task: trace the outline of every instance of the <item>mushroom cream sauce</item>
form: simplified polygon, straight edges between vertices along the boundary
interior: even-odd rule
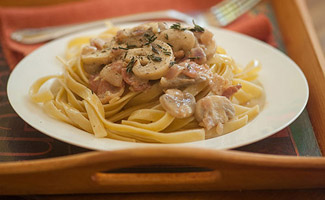
[[[97,137],[105,137],[119,140],[137,142],[166,143],[177,143],[197,141],[222,135],[235,130],[245,125],[257,115],[264,101],[264,91],[257,79],[261,65],[258,60],[253,60],[243,67],[239,67],[226,51],[217,45],[211,32],[197,25],[193,21],[193,26],[186,26],[176,23],[169,25],[162,22],[153,22],[140,25],[132,28],[122,29],[110,26],[107,31],[95,37],[82,37],[73,39],[67,46],[66,58],[57,58],[63,63],[65,70],[63,74],[44,77],[36,81],[30,88],[30,96],[33,101],[40,104],[49,115],[90,133]],[[50,79],[56,79],[50,88],[41,90],[42,86]]]

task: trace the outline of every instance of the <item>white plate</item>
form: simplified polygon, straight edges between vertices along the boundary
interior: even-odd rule
[[[258,116],[245,126],[231,133],[215,138],[196,142],[177,144],[157,144],[135,143],[119,141],[110,139],[99,139],[88,133],[72,126],[52,118],[45,114],[39,105],[33,103],[29,100],[28,91],[33,82],[44,75],[57,74],[63,71],[63,67],[55,57],[63,54],[68,41],[76,36],[94,34],[103,31],[103,29],[98,29],[65,37],[49,43],[36,50],[22,60],[12,72],[8,82],[8,96],[11,104],[20,117],[32,126],[42,132],[56,139],[79,146],[91,149],[100,150],[114,150],[138,147],[161,146],[177,146],[196,147],[214,149],[226,149],[233,148],[252,143],[267,137],[279,131],[287,126],[297,118],[304,108],[308,99],[308,84],[300,68],[290,59],[287,56],[276,49],[253,38],[233,32],[210,27],[209,29],[214,33],[217,44],[225,48],[229,54],[235,59],[237,63],[244,65],[253,59],[257,59],[261,61],[262,67],[259,78],[265,89],[266,95],[266,102],[265,106]]]

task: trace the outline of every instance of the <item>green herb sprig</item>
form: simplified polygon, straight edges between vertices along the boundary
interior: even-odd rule
[[[144,45],[148,45],[155,41],[157,38],[154,34],[150,36],[149,34],[145,33],[144,36],[146,37],[147,41]]]
[[[173,24],[169,27],[172,29],[183,31],[187,30],[185,29],[187,28],[182,28],[180,23],[177,23]],[[167,41],[168,39],[168,34],[167,36]],[[165,36],[166,38],[166,35]]]
[[[203,32],[206,30],[204,28],[196,24],[194,20],[192,20],[192,22],[194,26],[193,28],[189,29],[190,31],[195,32]]]
[[[131,60],[127,65],[126,68],[126,72],[129,73],[131,73],[134,65],[136,61],[135,60],[133,56]]]
[[[156,62],[161,62],[162,60],[162,58],[158,56],[156,56],[152,54],[153,55],[148,55],[147,57],[148,59],[153,61]]]
[[[196,57],[189,57],[188,59],[192,60],[199,59],[201,58],[198,56]]]

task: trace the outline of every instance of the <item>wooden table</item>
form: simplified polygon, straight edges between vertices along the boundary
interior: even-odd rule
[[[40,196],[5,197],[9,199],[86,199],[90,198],[103,199],[108,197],[112,199],[150,199],[155,198],[178,199],[209,199],[218,197],[224,199],[233,199],[237,198],[244,199],[285,199],[289,198],[302,199],[322,199],[325,194],[324,190],[316,189],[325,187],[325,160],[321,158],[303,158],[283,156],[265,155],[254,153],[245,153],[237,151],[216,151],[196,150],[180,148],[176,149],[156,149],[150,153],[146,150],[141,149],[131,152],[126,151],[110,152],[92,152],[43,160],[39,160],[19,162],[11,162],[0,164],[0,191],[5,188],[8,194],[35,194],[58,193],[56,194],[87,192],[95,193],[112,192],[146,192],[151,191],[156,193],[119,194],[86,196],[82,195]],[[325,154],[325,137],[324,133],[325,109],[325,91],[321,88],[324,84],[324,73],[325,61],[317,37],[312,26],[305,2],[301,0],[272,0],[272,4],[288,55],[299,65],[305,74],[310,86],[310,97],[306,112],[310,118],[321,152]],[[171,172],[123,174],[119,173],[97,173],[112,169],[139,165],[165,165]],[[184,173],[176,173],[175,165],[179,167],[181,165],[197,167]],[[269,189],[285,189],[314,188],[311,190],[265,190]],[[72,187],[61,187],[63,182]],[[91,185],[89,181],[94,181],[97,185]],[[168,191],[173,193],[159,193]],[[24,182],[20,181],[24,176]],[[8,0],[1,3],[8,3]],[[222,192],[215,192],[222,189]],[[256,189],[260,191],[250,191]]]

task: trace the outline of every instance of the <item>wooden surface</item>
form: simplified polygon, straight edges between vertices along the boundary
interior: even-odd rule
[[[306,2],[312,21],[317,35],[319,39],[319,42],[322,48],[324,56],[325,54],[325,19],[324,21],[325,15],[325,1],[323,0],[306,0]]]
[[[285,1],[277,0],[273,0],[273,5],[278,21],[279,25],[287,50],[288,54],[300,67],[304,73],[309,84],[310,94],[309,101],[307,105],[308,112],[313,126],[316,137],[323,155],[325,154],[325,98],[325,89],[324,91],[325,77],[324,71],[325,66],[325,62],[322,50],[319,44],[319,41],[316,34],[304,0],[291,0]]]
[[[323,158],[302,158],[279,156],[271,156],[224,151],[211,151],[201,150],[189,151],[180,149],[170,150],[140,150],[133,151],[105,152],[97,152],[62,158],[35,161],[6,163],[5,165],[0,165],[0,194],[28,194],[93,192],[162,191],[230,190],[235,190],[235,192],[201,192],[141,194],[134,194],[112,195],[110,199],[209,199],[218,197],[224,199],[324,199],[324,190],[250,191],[238,192],[237,189],[268,189],[301,188],[322,188],[325,184],[325,162]],[[289,56],[294,59],[303,70],[309,82],[311,91],[308,109],[320,146],[324,153],[325,143],[324,124],[325,116],[323,112],[325,107],[324,94],[322,87],[324,83],[324,59],[309,17],[305,3],[301,0],[272,0],[277,15],[279,24],[285,41]],[[112,168],[129,167],[136,164],[183,164],[209,168],[215,171],[193,172],[182,174],[169,173],[157,174],[128,174],[98,173]],[[78,195],[74,196],[26,196],[22,199],[107,199],[107,195],[85,196]],[[16,197],[4,197],[8,199]]]
[[[220,151],[185,148],[168,148],[159,147],[155,148],[148,148],[107,152],[94,152],[70,156],[34,161],[5,163],[0,165],[0,194],[64,194],[87,193],[114,193],[149,192],[211,191],[248,190],[281,189],[325,188],[325,159],[316,157],[312,158],[304,157],[266,155],[233,151]],[[169,172],[117,173],[112,170],[139,166],[187,166],[198,167],[203,170],[175,172]]]

